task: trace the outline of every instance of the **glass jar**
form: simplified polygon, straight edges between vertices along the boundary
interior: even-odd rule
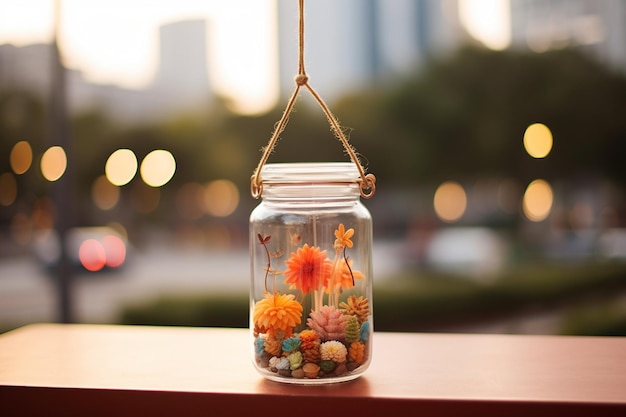
[[[353,163],[284,163],[264,165],[261,171],[262,185],[262,201],[250,214],[251,287],[250,324],[255,368],[266,378],[277,381],[300,384],[320,384],[346,381],[356,378],[366,370],[371,360],[372,325],[372,218],[360,201],[359,172]]]

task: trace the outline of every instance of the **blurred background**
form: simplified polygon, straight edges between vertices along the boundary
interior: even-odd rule
[[[376,196],[365,202],[374,219],[374,315],[377,330],[598,335],[626,335],[626,3],[619,0],[317,0],[306,2],[306,67],[311,83],[343,124],[368,170],[378,176]],[[249,179],[292,91],[297,70],[297,0],[109,1],[0,0],[0,332],[33,322],[68,322],[248,327],[248,215],[258,202],[249,195]],[[318,106],[304,90],[270,162],[348,160]]]

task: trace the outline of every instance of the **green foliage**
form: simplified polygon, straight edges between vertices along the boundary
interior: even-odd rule
[[[626,150],[626,79],[576,51],[564,50],[537,54],[519,51],[494,52],[476,48],[466,48],[453,55],[432,62],[411,74],[343,97],[330,105],[368,169],[375,173],[383,190],[392,186],[430,187],[448,179],[468,180],[479,177],[514,178],[524,182],[539,176],[550,180],[575,181],[577,176],[591,174],[609,179],[622,186],[626,185],[622,157]],[[177,187],[189,181],[202,182],[223,177],[234,181],[243,193],[248,190],[250,176],[285,106],[282,102],[267,114],[248,116],[234,114],[219,103],[205,112],[177,115],[148,124],[118,125],[97,111],[75,116],[72,121],[72,140],[76,179],[76,200],[89,205],[92,182],[101,175],[108,155],[120,147],[133,149],[140,160],[153,149],[164,148],[174,152],[178,169],[171,183],[163,189],[161,214],[154,217],[159,222],[176,214],[173,207]],[[334,136],[322,111],[304,90],[269,162],[328,160],[347,160],[341,144]],[[46,110],[42,102],[24,93],[0,91],[0,149],[6,155],[16,141],[28,139],[33,144],[35,155],[40,154],[46,147]],[[555,147],[546,161],[537,161],[524,154],[522,137],[527,125],[541,121],[552,129]],[[19,180],[37,195],[45,193],[45,182],[38,176],[30,173]],[[81,223],[95,223],[94,211],[80,207]],[[0,161],[2,172],[9,171],[8,160]],[[243,205],[254,203],[242,198]]]
[[[601,307],[616,294],[626,294],[626,265],[621,263],[591,263],[583,265],[536,265],[503,272],[488,282],[477,282],[470,277],[446,275],[423,271],[407,272],[399,276],[389,278],[375,287],[373,304],[375,331],[438,331],[478,324],[495,319],[504,320],[531,312],[561,308],[566,312],[563,328],[554,330],[566,334],[626,335],[623,327],[626,315],[623,309]],[[189,296],[165,296],[147,304],[126,307],[121,316],[121,324],[133,324],[248,327],[249,302],[245,295],[235,296],[216,294]],[[592,297],[596,302],[588,304],[583,313],[576,313],[579,304]]]
[[[346,336],[345,334],[346,341],[350,343],[358,341],[360,338],[360,325],[356,316],[351,316],[347,322],[346,327]]]
[[[135,305],[124,308],[119,321],[124,324],[143,325],[169,325],[192,326],[229,327],[248,327],[248,317],[249,301],[247,295],[209,294],[210,295],[164,296],[144,305]]]
[[[626,336],[626,309],[618,298],[618,301],[608,303],[602,302],[590,303],[586,303],[582,306],[574,308],[565,318],[562,329],[563,334],[572,334],[586,336]]]
[[[422,331],[450,327],[461,327],[467,324],[519,316],[529,312],[546,311],[557,308],[567,311],[579,301],[596,296],[601,304],[607,299],[626,292],[626,265],[619,263],[600,263],[593,262],[585,264],[535,264],[504,271],[486,282],[473,280],[469,277],[424,273],[409,273],[397,278],[394,286],[384,285],[375,289],[375,318],[377,329],[382,322],[386,330],[407,331]],[[573,327],[564,327],[563,332],[572,331]]]
[[[626,134],[626,120],[618,115],[626,112],[626,78],[614,74],[578,52],[567,50],[538,54],[517,51],[499,52],[468,48],[447,59],[434,62],[423,71],[383,91],[374,99],[368,94],[352,97],[347,106],[338,106],[338,114],[345,112],[351,117],[343,117],[348,123],[361,122],[367,129],[372,126],[363,121],[371,117],[380,126],[373,130],[379,137],[374,138],[365,133],[368,151],[377,157],[381,170],[395,181],[415,182],[482,176],[508,176],[525,179],[532,168],[536,174],[536,162],[524,154],[522,139],[526,126],[539,121],[550,127],[555,139],[555,148],[542,172],[546,176],[567,178],[581,173],[594,172],[623,182],[617,163],[610,153],[623,150]],[[375,108],[376,116],[372,117],[370,104],[377,101],[381,104]],[[378,143],[378,148],[370,149],[371,143]],[[354,116],[363,110],[365,114]]]

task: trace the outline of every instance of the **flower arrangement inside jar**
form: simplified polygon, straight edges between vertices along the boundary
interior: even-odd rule
[[[358,284],[367,280],[359,265],[350,258],[350,251],[356,249],[353,240],[356,233],[354,228],[347,228],[340,222],[334,230],[334,239],[327,239],[325,248],[304,242],[299,233],[289,233],[289,239],[276,239],[292,250],[286,251],[274,242],[273,236],[257,233],[256,244],[265,261],[263,297],[253,302],[251,318],[254,338],[254,355],[257,367],[271,379],[283,380],[290,379],[294,382],[311,383],[327,380],[342,381],[356,378],[369,363],[371,324],[371,315],[368,286]]]

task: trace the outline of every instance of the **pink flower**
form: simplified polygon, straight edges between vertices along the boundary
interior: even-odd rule
[[[343,340],[345,336],[346,323],[349,318],[350,317],[345,315],[336,307],[326,305],[328,306],[323,306],[318,310],[311,312],[310,316],[307,320],[307,324],[309,327],[317,332],[321,340],[331,340],[329,339]]]

